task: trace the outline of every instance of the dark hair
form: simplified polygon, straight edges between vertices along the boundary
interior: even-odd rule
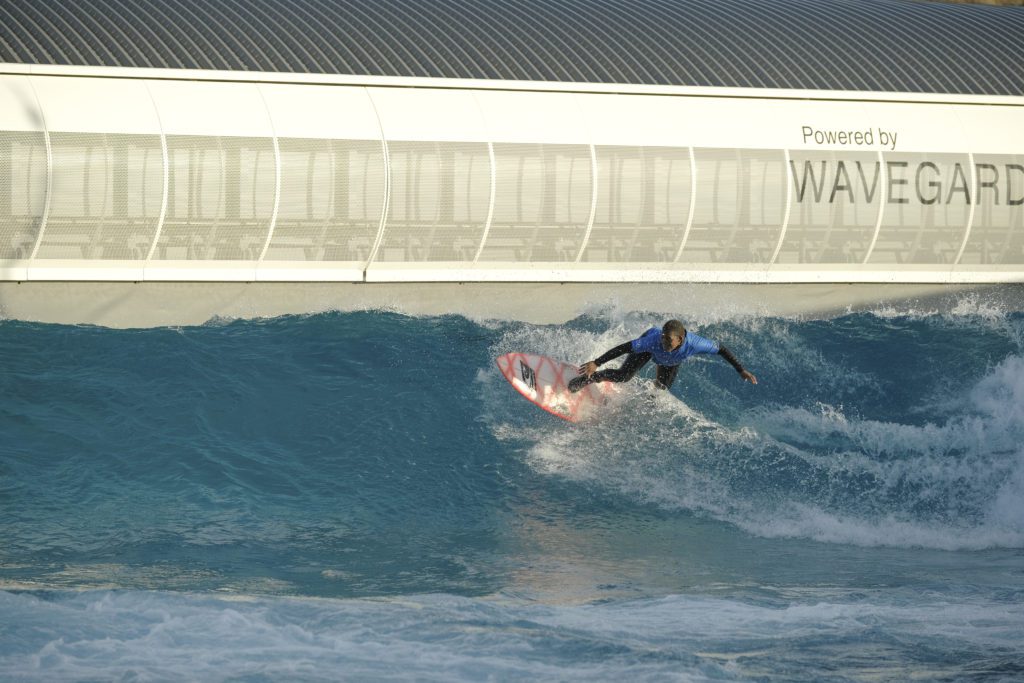
[[[662,333],[665,335],[675,335],[681,338],[685,337],[686,333],[686,329],[682,322],[676,319],[672,319],[663,324]]]

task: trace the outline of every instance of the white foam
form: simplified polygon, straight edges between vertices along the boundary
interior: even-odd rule
[[[941,424],[907,425],[849,418],[838,408],[822,405],[817,413],[793,407],[763,412],[757,419],[758,426],[779,438],[796,440],[803,445],[799,455],[835,481],[866,475],[873,477],[877,488],[870,493],[884,501],[913,486],[921,497],[889,504],[889,512],[828,510],[794,498],[768,515],[742,515],[728,520],[759,535],[809,538],[828,542],[938,548],[950,550],[1024,546],[1024,359],[1014,356],[1005,360],[971,390],[960,414]],[[932,518],[919,519],[914,511],[916,504],[942,500],[952,511],[963,505],[976,508],[978,519],[960,519],[942,509]],[[817,443],[822,450],[812,450]]]
[[[992,524],[957,527],[946,525],[934,525],[901,519],[896,515],[885,515],[871,519],[860,519],[852,515],[833,514],[814,507],[791,502],[768,517],[749,516],[732,520],[741,528],[756,535],[771,538],[803,538],[826,543],[836,543],[869,547],[880,546],[910,548],[926,548],[953,551],[1024,547],[1024,532],[1019,528],[1001,528]]]
[[[883,303],[868,310],[876,316],[884,319],[902,318],[919,319],[943,317],[949,320],[968,317],[997,322],[1006,317],[1009,311],[1001,301],[983,297],[975,293],[962,294],[940,306],[921,308],[914,304],[906,302],[901,304]]]
[[[828,670],[839,678],[861,677],[884,668],[888,679],[904,679],[930,665],[950,678],[960,672],[958,654],[970,657],[963,665],[991,665],[1021,654],[1020,632],[1024,629],[1024,607],[1016,602],[976,596],[921,597],[918,592],[863,592],[851,597],[809,590],[798,600],[766,604],[703,596],[679,596],[569,606],[538,604],[510,598],[478,599],[446,595],[408,596],[393,600],[263,599],[231,600],[201,595],[129,592],[50,593],[45,599],[29,594],[0,593],[0,608],[16,629],[0,650],[0,670],[5,678],[22,681],[87,680],[428,680],[667,680],[690,681],[744,679]],[[880,642],[887,645],[883,660],[843,657],[849,650]],[[921,646],[950,655],[927,662],[921,658]]]
[[[986,329],[1003,335],[1010,339],[1018,349],[1024,349],[1024,320],[1013,314],[1021,309],[1019,301],[988,298],[975,293],[961,295],[940,307],[918,308],[912,305],[901,305],[884,304],[870,309],[870,313],[882,319],[906,319],[923,321],[946,330],[951,328],[975,332],[980,329]]]

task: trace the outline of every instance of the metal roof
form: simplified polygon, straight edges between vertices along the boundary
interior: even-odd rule
[[[0,63],[41,64],[546,81],[869,91],[1024,95],[1024,9],[893,0],[73,0],[0,0]]]

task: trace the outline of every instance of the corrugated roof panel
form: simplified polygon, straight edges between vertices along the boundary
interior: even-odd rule
[[[375,0],[75,0],[0,0],[0,62],[339,74],[528,80],[572,82],[1024,95],[1024,9],[890,0]]]

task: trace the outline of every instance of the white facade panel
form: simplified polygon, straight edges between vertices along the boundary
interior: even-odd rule
[[[774,149],[923,152],[964,152],[966,143],[963,127],[953,108],[943,104],[918,104],[883,102],[796,101],[767,99],[683,98],[685,112],[681,115],[688,123],[696,138],[691,142],[694,146]]]
[[[485,142],[489,139],[479,107],[472,91],[392,88],[368,88],[367,91],[373,102],[380,119],[384,137],[388,140],[451,142]]]
[[[24,281],[28,279],[28,270],[29,260],[0,260],[0,280],[7,281]]]
[[[870,127],[879,135],[876,143],[883,152],[909,153],[947,153],[968,152],[969,148],[963,125],[953,109],[946,105],[916,105],[905,103],[864,103]]]
[[[361,282],[364,278],[364,262],[333,262],[329,263],[263,262],[257,266],[255,275],[256,281],[265,282]]]
[[[207,281],[230,282],[251,282],[256,281],[256,262],[210,261],[200,261],[196,262],[155,260],[146,263],[144,271],[144,281]]]
[[[92,261],[76,259],[37,259],[28,267],[25,279],[33,281],[140,281],[144,279],[144,268],[141,262],[114,260],[98,260]]]
[[[150,81],[149,87],[158,109],[164,132],[169,135],[192,135],[254,137],[272,137],[272,131],[266,105],[257,85],[249,83],[212,83],[181,81]]]
[[[824,93],[781,96],[678,89],[624,89],[622,93],[474,82],[238,82],[210,80],[75,77],[57,74],[0,75],[0,191],[0,279],[356,282],[361,281],[476,281],[995,282],[1024,279],[1024,100],[877,97],[869,101]]]
[[[783,149],[793,143],[795,134],[799,132],[800,124],[804,111],[801,105],[783,101],[761,100],[725,100],[714,98],[687,98],[681,102],[677,116],[680,122],[684,122],[691,134],[690,145],[711,148]]]
[[[8,75],[0,75],[0,130],[22,132],[36,132],[45,130],[44,120],[38,104],[38,100],[28,76]]]
[[[779,140],[780,146],[796,151],[837,150],[848,152],[877,152],[889,149],[871,123],[870,111],[863,102],[808,101],[799,103],[784,102],[774,110],[774,124],[783,135]],[[757,121],[757,127],[762,126],[762,120],[755,110],[750,110],[751,121]]]
[[[486,267],[453,265],[438,269],[435,264],[402,264],[374,265],[367,270],[366,282],[625,282],[629,283],[660,282],[670,283],[692,282],[767,284],[778,283],[886,283],[901,284],[924,283],[1003,283],[1020,282],[1022,271],[1009,268],[978,270],[955,270],[923,266],[911,266],[904,269],[867,269],[850,266],[810,266],[718,265],[708,264],[698,268],[655,263],[645,263],[616,266],[589,264],[560,264],[550,267],[540,267],[536,264],[497,263]]]
[[[972,106],[959,105],[948,107],[960,120],[964,133],[967,150],[975,154],[1024,154],[1024,106],[990,106],[980,105]]]
[[[590,144],[592,138],[575,94],[570,93],[478,91],[476,96],[481,108],[490,138],[493,142],[565,144]]]
[[[680,98],[634,95],[576,94],[577,103],[595,144],[624,146],[683,147],[702,143],[698,135],[699,123],[693,116],[684,99]]]
[[[379,122],[365,88],[337,86],[306,86],[290,84],[259,84],[259,90],[265,100],[277,137],[370,140],[380,139],[381,134]]]
[[[138,80],[116,79],[89,79],[41,76],[32,76],[32,82],[45,115],[46,126],[51,131],[130,134],[160,134],[160,124],[145,82]]]

